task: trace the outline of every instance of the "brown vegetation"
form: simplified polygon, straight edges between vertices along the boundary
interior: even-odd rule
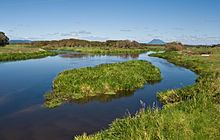
[[[180,51],[185,49],[185,47],[182,43],[178,42],[170,42],[172,43],[167,43],[165,46],[166,49],[174,51]]]
[[[95,41],[91,41],[76,39],[63,39],[63,40],[45,41],[35,41],[31,43],[34,46],[44,47],[51,48],[55,48],[53,49],[60,47],[107,47],[124,48],[142,48],[142,47],[139,43],[135,41],[125,40],[109,40],[105,42]]]

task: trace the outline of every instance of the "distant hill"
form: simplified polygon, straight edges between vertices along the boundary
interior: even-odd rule
[[[162,45],[167,44],[165,42],[159,39],[154,39],[147,44],[153,44],[153,45],[157,44],[158,45]]]
[[[30,40],[10,40],[9,42],[13,44],[16,43],[30,43],[32,41]]]

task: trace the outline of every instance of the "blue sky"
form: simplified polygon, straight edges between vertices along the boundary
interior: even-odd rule
[[[142,42],[147,42],[155,38],[161,39],[165,41],[180,41],[189,44],[211,44],[220,43],[220,0],[107,0],[28,0],[0,0],[0,11],[1,15],[0,26],[0,31],[4,31],[11,39],[49,40],[53,39],[76,38],[92,40],[125,39],[136,40]]]

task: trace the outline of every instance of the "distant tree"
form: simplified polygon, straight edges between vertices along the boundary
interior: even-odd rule
[[[180,51],[184,49],[185,49],[185,47],[182,43],[178,42],[170,42],[172,43],[167,43],[165,46],[166,49],[174,51]]]
[[[126,40],[107,40],[106,43],[106,45],[110,47],[123,48],[140,48],[141,46],[138,42],[134,41]]]
[[[218,44],[210,46],[214,48],[215,47],[220,47],[220,44]]]
[[[0,46],[4,46],[8,44],[9,44],[9,38],[4,34],[6,33],[0,32]]]

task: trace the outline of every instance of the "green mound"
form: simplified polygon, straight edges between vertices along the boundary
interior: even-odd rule
[[[58,77],[54,80],[53,87],[53,91],[45,95],[46,100],[45,105],[50,108],[52,108],[60,105],[64,102],[81,99],[85,98],[98,96],[105,95],[113,95],[118,94],[122,91],[131,91],[141,87],[146,83],[155,82],[161,80],[160,70],[148,62],[140,60],[134,60],[126,62],[111,64],[104,64],[94,67],[89,67],[65,71],[59,74]]]

